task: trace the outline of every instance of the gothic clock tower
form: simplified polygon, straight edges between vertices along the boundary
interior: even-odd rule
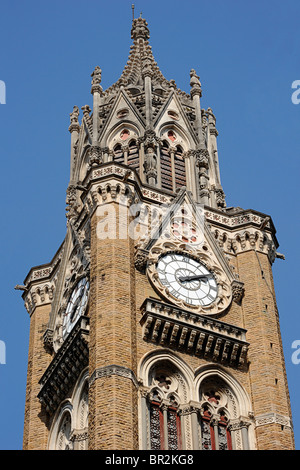
[[[141,17],[133,20],[131,34],[133,40],[128,61],[119,80],[105,91],[101,86],[101,69],[97,66],[92,74],[93,109],[75,106],[70,116],[70,180],[67,190],[67,228],[65,238],[51,262],[31,269],[24,282],[23,297],[30,319],[30,334],[24,436],[24,449],[174,450],[245,449],[294,449],[289,397],[272,274],[272,264],[278,255],[276,233],[271,217],[258,211],[227,206],[220,178],[218,160],[216,120],[211,108],[203,109],[200,102],[202,94],[201,84],[195,70],[190,71],[190,94],[178,89],[174,80],[164,78],[152,54],[147,21]]]

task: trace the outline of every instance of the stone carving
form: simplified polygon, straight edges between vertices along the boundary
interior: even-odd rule
[[[70,113],[70,122],[71,124],[75,123],[76,124],[78,123],[78,119],[80,112],[78,106],[74,106],[73,109],[72,113]]]
[[[243,283],[236,280],[235,279],[232,283],[231,288],[232,286],[232,295],[233,299],[236,303],[240,304],[241,301],[244,294],[244,285]]]
[[[131,38],[135,40],[140,39],[148,40],[150,37],[150,33],[148,28],[148,24],[146,20],[140,17],[138,18],[133,20],[131,32]]]
[[[88,152],[89,152],[89,158],[88,169],[90,169],[92,167],[100,165],[103,161],[102,152],[100,147],[98,146],[91,146]]]
[[[147,181],[150,185],[156,184],[157,176],[157,157],[155,152],[153,148],[149,146],[147,149],[145,154],[144,169],[146,175]]]
[[[66,216],[68,220],[72,219],[72,218],[77,216],[79,212],[79,205],[77,201],[76,191],[76,187],[74,185],[70,185],[67,189],[66,204],[67,204],[66,211]]]
[[[135,258],[135,266],[137,270],[143,273],[144,273],[146,268],[148,256],[148,251],[138,248],[136,251]]]
[[[96,66],[94,70],[91,75],[92,79],[92,85],[97,85],[101,83],[101,77],[102,71],[99,66]]]
[[[198,95],[201,97],[202,95],[201,83],[200,82],[199,77],[194,69],[191,69],[190,73],[190,77],[191,95],[192,97],[197,94]]]

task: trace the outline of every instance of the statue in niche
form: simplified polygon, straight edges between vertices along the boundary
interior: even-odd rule
[[[146,151],[145,153],[144,170],[147,178],[147,182],[150,184],[156,184],[157,170],[157,157],[155,151],[153,147],[149,146]]]

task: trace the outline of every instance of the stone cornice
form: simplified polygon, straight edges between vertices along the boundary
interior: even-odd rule
[[[142,317],[140,321],[143,328],[143,339],[157,344],[173,348],[186,353],[197,355],[215,361],[237,367],[243,367],[247,362],[246,357],[249,345],[246,340],[246,330],[242,328],[222,322],[213,318],[202,315],[194,314],[190,312],[174,306],[148,297],[141,307]]]

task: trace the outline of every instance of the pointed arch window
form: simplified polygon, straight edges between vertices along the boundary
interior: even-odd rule
[[[56,450],[70,450],[71,448],[71,444],[70,440],[71,434],[71,416],[69,412],[66,412],[62,418],[57,437],[56,446]]]
[[[115,161],[119,163],[124,163],[124,156],[121,144],[117,144],[114,148],[113,150],[114,156],[114,161]]]
[[[167,142],[163,141],[160,151],[161,171],[161,184],[163,189],[166,189],[172,191],[173,189],[172,175],[172,171],[171,156],[169,150],[169,146]]]
[[[181,146],[177,146],[174,155],[175,178],[175,185],[176,189],[181,187],[186,186],[186,179],[185,162],[183,148],[182,150]]]
[[[139,151],[137,143],[135,140],[131,140],[131,141],[129,144],[128,149],[127,164],[138,172],[139,170]]]
[[[222,411],[217,415],[213,415],[207,406],[203,406],[201,414],[200,422],[201,434],[201,450],[232,450],[232,446],[231,435],[228,425],[228,420],[224,411]]]
[[[148,444],[148,448],[152,450],[182,450],[181,421],[179,410],[180,398],[181,394],[178,394],[182,386],[179,382],[179,376],[176,372],[171,370],[167,373],[162,369],[157,369],[152,372],[152,387],[147,394],[148,410],[148,433],[149,439]]]
[[[174,398],[171,397],[169,403],[160,401],[160,397],[157,395],[149,402],[150,428],[150,446],[151,450],[181,450],[181,428],[180,417],[178,413],[178,405]]]
[[[161,166],[161,180],[162,188],[174,191],[178,188],[186,186],[186,178],[185,161],[183,149],[180,145],[170,147],[168,141],[163,141],[161,148],[160,154]]]

